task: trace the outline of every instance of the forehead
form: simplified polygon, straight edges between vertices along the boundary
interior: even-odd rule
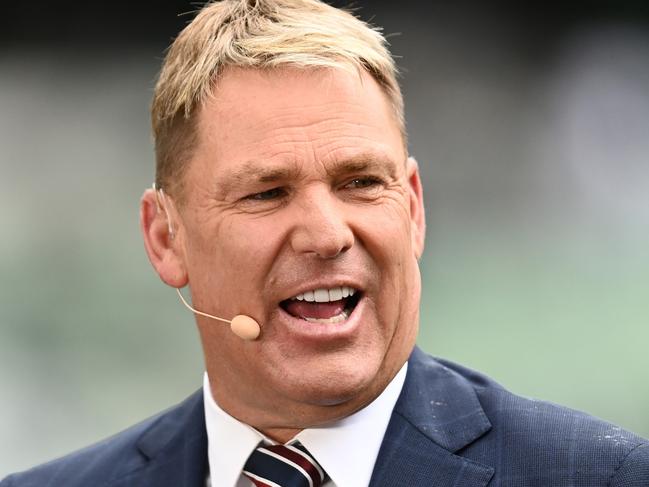
[[[250,161],[263,162],[273,165],[289,163],[302,166],[334,164],[342,160],[357,160],[367,154],[377,154],[382,159],[403,161],[405,155],[401,133],[393,110],[383,90],[369,74],[335,68],[302,69],[298,68],[282,68],[267,70],[228,67],[219,79],[211,96],[203,105],[198,114],[198,143],[195,158],[202,169],[214,172],[226,171],[234,166],[250,165]]]

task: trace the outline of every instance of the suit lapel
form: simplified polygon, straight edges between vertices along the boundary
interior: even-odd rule
[[[370,487],[410,486],[444,487],[448,486],[481,487],[486,485],[494,474],[493,468],[462,457],[456,453],[486,433],[491,427],[471,385],[463,378],[426,355],[416,348],[410,358],[405,383],[391,417],[370,483]]]
[[[207,439],[205,429],[203,399],[202,390],[190,397],[176,409],[160,417],[140,438],[137,443],[137,448],[148,460],[144,467],[135,471],[111,484],[110,487],[204,487],[208,471],[207,462]]]

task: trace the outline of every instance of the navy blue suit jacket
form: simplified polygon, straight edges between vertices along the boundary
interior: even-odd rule
[[[484,486],[523,487],[593,487],[606,486],[649,487],[649,442],[631,433],[585,414],[547,403],[518,397],[482,375],[449,362],[433,359],[416,348],[411,357],[404,387],[394,410],[372,475],[371,486],[480,487]],[[176,407],[89,448],[22,473],[13,475],[0,482],[0,487],[203,487],[207,472],[207,443],[204,421],[202,393],[198,392]]]

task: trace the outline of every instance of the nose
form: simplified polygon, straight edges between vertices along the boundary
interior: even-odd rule
[[[320,191],[313,191],[301,197],[299,202],[296,206],[295,225],[291,238],[291,244],[294,251],[301,254],[311,254],[323,259],[333,259],[351,248],[354,242],[354,234],[348,223],[349,212],[330,190],[322,190]]]

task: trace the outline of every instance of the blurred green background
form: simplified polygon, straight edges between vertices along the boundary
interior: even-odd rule
[[[645,11],[606,9],[566,16],[560,11],[531,18],[520,12],[482,7],[475,3],[431,3],[424,12],[413,2],[397,9],[387,2],[366,2],[361,14],[386,28],[399,63],[402,68],[411,150],[420,163],[425,185],[428,225],[427,249],[421,263],[424,280],[419,344],[427,351],[483,371],[514,392],[579,408],[649,437],[649,28]],[[138,198],[153,179],[153,160],[148,121],[148,103],[164,46],[187,17],[154,33],[150,22],[143,31],[112,22],[109,10],[104,25],[69,24],[83,32],[65,31],[66,20],[59,17],[59,30],[26,32],[17,28],[0,45],[0,477],[98,440],[177,402],[201,385],[202,357],[193,320],[149,267],[138,231]],[[115,35],[98,39],[89,34],[95,28]],[[30,9],[46,27],[48,12]],[[20,26],[19,12],[8,20]],[[178,3],[172,12],[190,10]]]

